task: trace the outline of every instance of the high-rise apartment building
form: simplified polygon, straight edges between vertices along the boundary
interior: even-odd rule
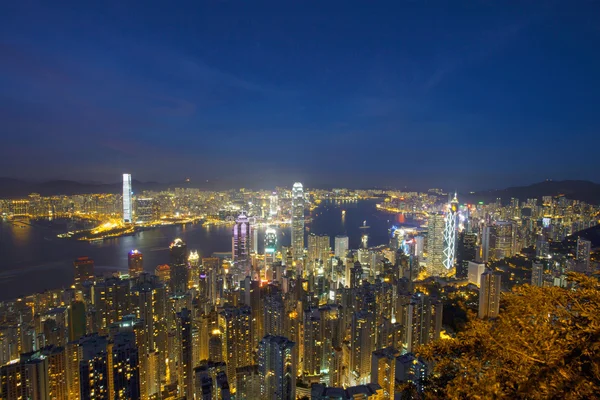
[[[308,237],[308,262],[316,265],[320,262],[325,263],[329,257],[330,251],[330,237],[326,235],[321,235],[310,234]]]
[[[295,344],[286,338],[281,336],[266,335],[261,341],[259,345],[259,373],[262,381],[261,390],[261,399],[270,400],[292,400],[296,399],[295,388],[296,390],[296,364],[293,358],[293,348]]]
[[[20,360],[0,367],[0,398],[4,400],[39,399],[45,400],[50,398],[49,396],[48,359],[39,352],[35,352],[21,355]]]
[[[365,384],[370,382],[371,362],[371,358],[375,345],[375,326],[374,315],[370,312],[363,310],[364,311],[355,312],[352,317],[351,330],[351,343],[350,370],[354,376],[354,384]]]
[[[292,193],[292,217],[291,240],[291,245],[293,253],[293,258],[295,261],[303,258],[304,250],[304,193],[302,184],[298,182],[293,184]]]
[[[411,298],[406,314],[404,316],[405,337],[404,341],[408,352],[412,352],[420,345],[426,344],[432,341],[439,339],[441,331],[442,321],[442,303],[438,299],[419,293],[415,293]]]
[[[131,174],[123,174],[123,222],[128,223],[133,223],[132,197]]]
[[[578,270],[582,272],[587,273],[591,272],[590,263],[591,242],[580,237],[578,237],[577,242],[576,256],[577,260],[577,266]]]
[[[487,269],[481,276],[481,282],[479,300],[479,318],[494,318],[498,316],[499,312],[500,295],[501,285],[501,275]]]
[[[177,313],[177,330],[179,346],[178,369],[178,376],[179,392],[187,398],[185,399],[193,399],[194,390],[193,361],[192,321],[191,311],[185,308],[181,312]]]
[[[112,375],[113,395],[109,398],[120,399],[141,399],[140,380],[140,364],[138,348],[137,349],[135,334],[132,332],[119,332],[114,335],[113,341],[109,345],[111,359],[109,363],[110,373]]]
[[[379,384],[383,390],[383,396],[382,400],[387,400],[394,399],[395,388],[396,380],[395,382],[396,368],[396,359],[400,354],[400,352],[393,348],[389,347],[374,351],[372,354],[371,371],[371,382]]]
[[[251,322],[252,317],[250,307],[245,306],[239,307],[228,307],[221,311],[219,315],[219,326],[222,333],[223,341],[222,345],[223,351],[223,359],[227,365],[227,376],[236,377],[236,368],[247,366],[253,364],[252,349]],[[232,392],[235,392],[235,377],[229,383],[232,388]]]

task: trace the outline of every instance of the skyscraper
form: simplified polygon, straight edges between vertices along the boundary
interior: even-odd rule
[[[133,223],[132,216],[133,212],[132,211],[132,197],[131,178],[131,174],[123,174],[123,222],[128,223]]]
[[[329,257],[330,249],[330,237],[326,235],[316,235],[311,233],[308,237],[308,262],[317,265],[318,261],[325,263]]]
[[[188,281],[188,272],[187,261],[188,257],[186,244],[181,239],[177,238],[170,246],[170,282],[171,294],[180,296],[186,293]]]
[[[278,212],[278,197],[276,192],[274,192],[270,195],[269,200],[270,200],[269,209],[269,214],[272,218],[273,217],[277,216]]]
[[[94,275],[94,262],[91,258],[87,257],[80,257],[75,260],[73,264],[75,269],[74,280],[75,286],[78,287],[82,284],[86,282],[93,282],[95,278]]]
[[[241,212],[237,218],[232,233],[232,261],[243,269],[249,267],[250,259],[250,242],[251,228],[249,220],[245,212]]]
[[[351,328],[351,347],[350,368],[355,377],[355,384],[364,384],[369,383],[370,379],[371,365],[371,358],[375,345],[375,326],[373,314],[364,310],[353,314]]]
[[[0,368],[0,398],[4,400],[39,399],[49,399],[48,359],[37,352],[35,353],[23,354],[18,362],[6,364]]]
[[[464,231],[460,233],[457,248],[456,278],[467,278],[468,274],[468,261],[476,261],[478,247],[477,246],[477,235],[473,233],[468,233]]]
[[[439,339],[441,331],[442,321],[442,303],[438,299],[427,296],[420,292],[415,294],[411,297],[406,314],[403,315],[404,320],[405,334],[404,342],[408,352],[412,352],[420,345],[426,344],[432,341]]]
[[[451,270],[454,266],[455,263],[456,249],[457,221],[458,203],[456,193],[449,205],[449,208],[445,216],[444,239],[444,249],[443,253],[444,257],[443,263],[446,270],[447,271]]]
[[[220,330],[223,334],[223,358],[227,365],[227,376],[233,377],[229,384],[232,388],[232,392],[234,392],[236,383],[235,377],[237,368],[253,364],[252,355],[251,324],[252,315],[250,307],[243,306],[241,307],[229,307],[220,312],[219,317],[219,324]]]
[[[110,344],[112,359],[110,363],[112,377],[112,381],[114,386],[114,399],[140,399],[140,365],[139,354],[135,339],[135,334],[132,332],[118,332],[114,337],[113,343]]]
[[[293,251],[293,256],[294,260],[299,260],[303,258],[304,248],[304,195],[302,183],[297,182],[293,184],[292,193],[292,217],[291,240],[291,244]]]
[[[444,259],[444,240],[445,218],[443,212],[437,212],[429,216],[427,233],[428,231],[427,244],[427,270],[429,275],[436,276],[443,274],[445,270]]]
[[[131,250],[128,254],[128,262],[129,276],[133,278],[136,277],[143,272],[143,257],[142,253],[137,250]]]
[[[267,335],[261,341],[259,347],[259,373],[261,377],[261,398],[267,400],[294,400],[296,397],[295,393],[296,385],[296,381],[295,360],[293,360],[293,348],[295,343],[282,336],[277,336]]]
[[[191,313],[188,309],[184,308],[181,312],[177,313],[177,325],[179,344],[178,377],[180,390],[179,391],[180,395],[184,395],[188,399],[193,399],[194,387],[193,365],[192,330],[192,324]]]
[[[265,231],[264,248],[265,246],[265,254],[272,254],[276,252],[277,248],[277,232],[274,228],[270,227],[268,227]]]
[[[342,236],[340,235],[335,237],[334,249],[335,251],[335,257],[337,257],[343,260],[346,256],[348,252],[349,246],[349,240],[348,236]]]
[[[113,379],[109,378],[110,368],[109,370],[108,347],[108,342],[106,337],[95,334],[83,338],[79,343],[80,349],[79,375],[80,383],[80,399],[108,399],[112,390],[112,385]]]
[[[481,282],[479,300],[479,318],[494,318],[498,316],[499,312],[500,293],[501,283],[501,275],[487,269],[481,276]]]

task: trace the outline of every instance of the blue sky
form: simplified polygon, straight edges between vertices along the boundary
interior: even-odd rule
[[[531,183],[548,178],[600,180],[596,159],[600,138],[599,130],[600,88],[600,3],[593,1],[338,1],[252,1],[142,2],[7,2],[0,13],[0,175],[32,179],[59,178],[113,182],[126,170],[140,180],[175,181],[187,177],[235,186],[269,186],[302,180],[309,185],[396,186],[449,186],[462,189],[479,189]]]

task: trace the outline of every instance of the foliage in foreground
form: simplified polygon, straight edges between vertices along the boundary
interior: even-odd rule
[[[576,286],[576,290],[555,287],[541,288],[527,285],[518,287],[503,297],[503,307],[499,317],[493,321],[486,321],[473,318],[455,339],[439,341],[421,349],[420,356],[435,363],[433,375],[426,385],[425,398],[472,399],[590,399],[600,397],[600,284],[598,280],[578,274],[571,274],[570,279]]]

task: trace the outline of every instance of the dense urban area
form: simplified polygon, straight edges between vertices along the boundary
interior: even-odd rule
[[[33,193],[26,198],[0,200],[2,222],[16,226],[42,220],[67,220],[69,229],[57,235],[59,240],[101,241],[171,224],[225,225],[231,229],[231,248],[202,256],[194,245],[174,236],[168,251],[170,263],[146,266],[142,252],[132,248],[128,255],[128,272],[97,273],[93,259],[81,253],[73,259],[74,279],[70,285],[0,303],[0,399],[379,399],[436,397],[431,378],[436,374],[434,357],[427,356],[427,346],[455,340],[471,320],[494,321],[502,313],[503,296],[523,285],[545,288],[574,288],[568,274],[575,272],[590,276],[598,272],[595,244],[579,232],[595,228],[600,218],[600,207],[561,196],[524,199],[500,198],[490,203],[465,204],[456,194],[433,189],[423,193],[388,190],[308,190],[300,183],[273,190],[205,191],[191,188],[133,194],[130,174],[124,174],[122,194],[90,194],[44,197]],[[351,248],[349,237],[306,233],[312,211],[327,202],[356,202],[375,201],[380,212],[409,218],[417,223],[407,226],[395,221],[389,228],[387,244],[369,244],[369,226],[362,224],[359,248]],[[281,229],[291,232],[290,245],[278,243]]]

